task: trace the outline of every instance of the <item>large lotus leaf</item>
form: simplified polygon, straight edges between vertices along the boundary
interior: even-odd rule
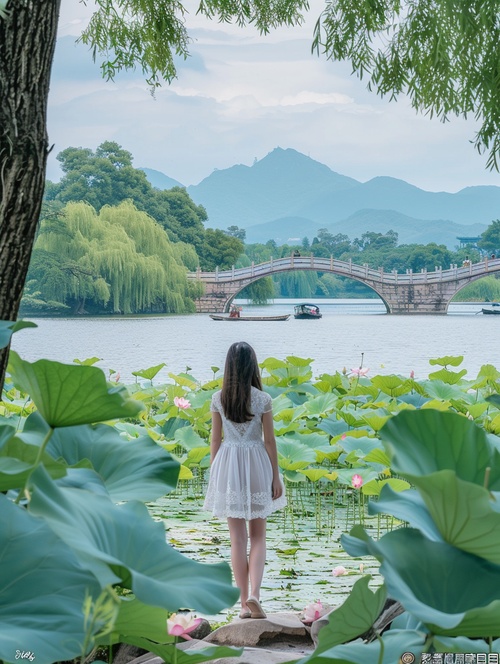
[[[439,358],[431,359],[429,360],[429,364],[442,366],[444,367],[449,365],[452,366],[459,366],[463,362],[464,356],[462,355],[460,356],[444,356]]]
[[[467,370],[463,369],[459,372],[454,372],[443,368],[438,371],[429,374],[429,378],[432,380],[439,380],[451,385],[455,385],[460,381],[463,376],[467,374]]]
[[[474,637],[483,637],[500,632],[500,567],[443,542],[430,541],[419,531],[408,528],[387,533],[377,543],[363,535],[360,545],[381,561],[380,572],[384,577],[389,595],[402,603],[405,609],[431,628],[437,634],[444,632],[448,635],[460,635]],[[341,540],[345,550],[352,555],[358,555],[358,545],[351,546],[360,531],[353,529],[348,537],[343,535]],[[484,632],[486,628],[496,624],[495,632]],[[464,619],[468,622],[464,629]]]
[[[408,482],[399,478],[387,478],[382,480],[374,479],[365,484],[361,488],[363,495],[379,496],[384,486],[389,485],[394,491],[399,492],[409,490],[411,486]]]
[[[446,400],[463,398],[464,392],[457,386],[451,385],[439,380],[429,380],[421,382],[421,385],[424,389],[427,395],[436,399],[446,401]]]
[[[161,430],[164,435],[166,440],[172,440],[175,436],[179,429],[190,425],[189,420],[184,419],[177,417],[169,418],[161,428]]]
[[[389,420],[380,433],[381,438],[392,459],[391,468],[402,475],[420,476],[447,469],[454,470],[461,479],[483,485],[487,466],[491,468],[489,487],[493,490],[500,489],[500,453],[490,445],[483,430],[466,418],[454,413],[443,413],[433,410],[422,410],[418,411],[404,411]]]
[[[329,614],[329,622],[320,630],[318,644],[314,653],[318,654],[335,646],[350,641],[366,632],[370,629],[382,610],[386,597],[386,591],[383,585],[373,592],[367,586],[372,577],[368,575],[356,581],[349,595],[342,605]]]
[[[142,369],[137,371],[132,372],[132,376],[133,375],[137,377],[141,377],[147,379],[152,380],[158,373],[166,364],[161,362],[160,364],[146,369]]]
[[[181,607],[189,607],[212,615],[224,607],[231,606],[237,598],[239,592],[231,586],[231,575],[229,567],[224,563],[209,565],[194,562],[166,544],[164,525],[152,520],[147,509],[142,503],[133,502],[117,506],[105,497],[81,490],[57,487],[50,479],[43,469],[39,467],[32,477],[34,487],[29,508],[32,512],[45,518],[52,529],[76,551],[84,564],[106,583],[109,583],[109,569],[121,577],[124,585],[131,588],[135,595],[141,602],[174,611]]]
[[[129,398],[125,389],[116,387],[109,389],[105,376],[101,369],[90,366],[67,365],[48,360],[39,360],[34,363],[25,362],[14,352],[10,352],[8,369],[17,388],[29,394],[42,416],[51,427],[61,427],[92,423],[121,418],[132,417],[142,410],[144,406]]]
[[[316,454],[314,450],[296,441],[284,436],[277,439],[277,445],[278,455],[280,459],[280,466],[285,469],[292,470],[297,470],[298,468],[302,468],[316,460]]]
[[[326,393],[308,400],[305,404],[305,411],[308,416],[323,416],[326,412],[331,411],[335,408],[337,401],[337,397],[331,393]]]
[[[294,440],[316,451],[322,451],[328,453],[335,451],[331,446],[329,436],[325,434],[316,432],[304,433],[295,432],[286,436],[287,439]]]
[[[490,644],[484,640],[478,639],[471,639],[464,637],[457,637],[453,638],[440,636],[433,636],[432,644],[436,652],[457,653],[484,653],[493,652],[498,653],[498,641],[495,648],[493,643],[490,649]]]
[[[352,437],[348,435],[337,443],[346,453],[355,452],[358,457],[362,458],[370,452],[376,449],[381,449],[381,441],[377,438],[365,436],[359,437]]]
[[[345,420],[336,418],[338,417],[334,414],[326,418],[325,418],[318,423],[317,428],[324,431],[333,437],[344,433],[348,431],[349,427]]]
[[[146,436],[128,441],[121,437],[113,427],[101,424],[96,426],[86,425],[54,429],[46,448],[46,452],[55,459],[63,459],[68,466],[75,466],[86,458],[92,467],[103,481],[112,499],[118,501],[134,499],[139,500],[153,500],[176,488],[179,465],[170,455]],[[43,436],[48,425],[35,413],[27,419],[25,429],[21,435],[26,441],[32,441],[36,435]]]
[[[30,514],[0,494],[0,625],[0,659],[6,662],[15,662],[17,650],[29,650],[35,653],[37,664],[48,664],[56,661],[71,660],[81,654],[85,634],[84,627],[83,606],[86,596],[97,597],[100,593],[100,588],[94,576],[82,567],[71,547],[55,534],[44,521]]]
[[[444,540],[458,548],[500,565],[500,505],[485,488],[459,479],[453,471],[446,470],[426,476],[411,478],[424,500],[432,518],[442,535]]]
[[[52,478],[62,478],[66,473],[66,465],[57,461],[45,450],[38,460],[40,451],[39,447],[26,443],[15,435],[15,428],[8,426],[0,427],[0,491],[6,491],[10,489],[19,489],[25,486],[26,481],[35,467],[37,460],[43,464]]]
[[[421,495],[415,490],[409,490],[399,493],[393,490],[390,485],[382,487],[380,500],[376,501],[370,501],[368,505],[368,510],[369,514],[389,514],[401,520],[409,523],[412,527],[417,528],[429,539],[436,541],[443,541],[441,534],[433,520]]]
[[[337,645],[318,654],[316,652],[299,660],[295,660],[295,664],[396,664],[401,661],[401,654],[406,653],[413,653],[415,662],[419,662],[425,644],[426,634],[415,630],[390,630],[383,635],[381,639],[370,643],[365,643],[359,640],[348,644]],[[383,652],[381,657],[381,640],[383,644]]]
[[[189,426],[177,430],[174,437],[177,442],[187,451],[205,446],[206,444],[206,439],[204,439],[195,432],[193,428]]]
[[[391,397],[398,397],[409,392],[412,388],[413,384],[411,380],[407,380],[396,375],[392,374],[390,375],[376,375],[371,379],[372,385],[385,394]]]
[[[37,326],[34,322],[20,320],[16,322],[10,321],[0,320],[0,348],[4,348],[8,346],[10,342],[12,334],[17,331],[26,328],[36,328]]]
[[[321,469],[315,468],[310,469],[302,470],[297,470],[304,475],[313,483],[318,481],[330,473],[326,468]]]
[[[360,475],[362,479],[364,484],[370,481],[378,476],[378,472],[370,467],[353,467],[351,468],[341,469],[337,469],[336,471],[338,475],[338,482],[345,485],[352,486],[352,479],[354,475]]]

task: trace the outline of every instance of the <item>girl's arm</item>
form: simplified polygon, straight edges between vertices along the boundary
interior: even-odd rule
[[[210,455],[210,463],[212,464],[219,449],[222,441],[222,420],[221,415],[217,412],[212,412],[212,431],[211,436]]]
[[[282,496],[283,490],[279,475],[277,453],[277,449],[274,432],[274,428],[272,411],[263,413],[262,418],[263,430],[265,447],[270,459],[273,473],[272,490],[272,497],[274,500]]]

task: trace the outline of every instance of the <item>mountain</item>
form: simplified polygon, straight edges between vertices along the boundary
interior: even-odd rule
[[[300,241],[307,236],[311,242],[319,229],[322,225],[303,217],[285,217],[261,224],[254,225],[246,229],[246,243],[265,243],[272,238],[278,244],[292,243],[297,244],[296,239]]]
[[[457,237],[475,237],[481,235],[487,228],[486,224],[475,224],[465,225],[447,220],[426,220],[413,218],[391,210],[360,210],[346,219],[327,227],[332,234],[342,233],[347,235],[352,240],[368,231],[384,233],[392,229],[398,233],[398,244],[427,244],[433,242],[446,245],[450,249],[455,249],[458,244]]]
[[[374,210],[367,209],[361,210],[334,224],[325,225],[303,217],[286,217],[262,224],[249,227],[246,231],[246,243],[264,243],[272,238],[277,244],[292,243],[291,240],[301,240],[306,236],[311,243],[319,228],[325,228],[334,235],[339,234],[347,235],[351,241],[362,236],[365,232],[370,231],[382,233],[392,230],[398,232],[398,244],[426,244],[433,242],[446,245],[449,249],[455,249],[458,244],[457,237],[477,237],[488,227],[483,224],[462,225],[448,220],[428,220],[416,219],[391,210]]]
[[[222,170],[216,170],[197,185],[187,187],[187,191],[197,204],[201,204],[207,209],[210,226],[224,229],[231,225],[247,228],[253,225],[267,222],[277,218],[296,215],[296,209],[312,204],[318,197],[326,193],[347,190],[361,183],[353,179],[336,173],[326,166],[292,149],[276,148],[260,161],[255,162],[252,166],[238,165]]]
[[[186,188],[192,198],[206,208],[209,217],[208,226],[225,229],[232,224],[247,229],[247,241],[265,241],[272,238],[280,238],[282,243],[291,237],[310,237],[318,228],[335,226],[337,232],[353,234],[350,223],[361,224],[355,234],[374,229],[364,224],[370,221],[366,215],[381,228],[387,227],[384,219],[391,225],[400,222],[400,240],[411,242],[410,237],[427,237],[429,241],[438,241],[454,247],[456,235],[476,235],[473,228],[483,228],[500,216],[500,187],[492,186],[467,187],[456,193],[426,191],[397,178],[380,176],[363,183],[335,172],[326,166],[292,149],[277,148],[251,166],[237,165],[227,169],[215,171],[197,185]],[[418,225],[419,234],[412,235],[411,223]],[[454,230],[453,224],[464,225],[462,229]],[[402,216],[392,217],[391,211]]]
[[[399,179],[387,177],[376,177],[365,183],[360,183],[347,191],[333,192],[325,192],[313,202],[307,201],[294,212],[298,215],[304,216],[325,224],[335,222],[345,218],[361,209],[375,209],[386,210],[391,209],[414,218],[431,220],[436,219],[446,219],[461,224],[483,223],[488,224],[498,216],[500,209],[500,187],[469,187],[454,194],[446,192],[428,192]]]
[[[184,187],[184,185],[161,172],[153,169],[145,168],[138,168],[145,173],[148,180],[152,186],[158,189],[163,190],[170,189],[176,186]]]

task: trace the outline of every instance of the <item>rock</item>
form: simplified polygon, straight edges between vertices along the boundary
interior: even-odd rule
[[[200,623],[190,634],[191,638],[195,640],[201,640],[206,638],[212,631],[211,625],[210,625],[209,621],[205,619],[201,619]]]
[[[121,643],[115,653],[113,657],[113,664],[127,664],[133,660],[148,652],[147,650],[133,645]]]
[[[222,626],[210,634],[204,641],[224,645],[255,647],[267,647],[271,644],[286,641],[293,644],[307,646],[311,645],[310,637],[307,629],[295,614],[287,613],[271,614],[265,619],[248,619],[238,620],[230,624]]]

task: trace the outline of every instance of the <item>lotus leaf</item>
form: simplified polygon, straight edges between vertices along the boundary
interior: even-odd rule
[[[421,631],[411,630],[394,631],[390,630],[384,634],[381,639],[368,644],[359,641],[335,646],[318,654],[314,653],[309,656],[295,662],[295,664],[395,664],[400,661],[401,655],[406,652],[414,653],[416,663],[420,660],[420,655],[424,651],[425,635]],[[381,641],[384,646],[381,654]]]
[[[129,441],[121,437],[112,427],[106,425],[82,426],[55,429],[46,447],[47,453],[55,459],[63,459],[68,466],[74,466],[86,458],[104,483],[112,499],[116,501],[129,500],[154,500],[175,488],[177,483],[178,465],[163,449],[146,436]],[[36,434],[43,436],[46,425],[36,412],[28,418],[24,431],[20,436],[29,440]]]
[[[20,320],[16,322],[10,321],[0,320],[0,348],[4,348],[8,346],[11,340],[12,334],[22,329],[29,328],[36,328],[37,326],[34,322]]]
[[[486,488],[461,480],[452,470],[444,470],[422,477],[411,477],[411,481],[417,488],[424,500],[431,517],[442,535],[444,540],[458,548],[500,565],[500,549],[498,545],[500,538],[500,505]]]
[[[464,356],[444,356],[442,357],[429,360],[429,364],[433,365],[437,365],[445,367],[449,365],[454,366],[459,366],[463,362]]]
[[[92,366],[98,362],[102,360],[103,359],[96,356],[93,356],[93,357],[82,360],[75,358],[73,361],[73,363],[80,365],[88,366]],[[117,372],[113,370],[110,370],[110,374],[113,374]]]
[[[412,527],[417,528],[429,539],[436,541],[443,541],[443,537],[432,519],[424,501],[421,495],[415,490],[410,489],[401,493],[392,490],[391,485],[384,485],[381,490],[380,499],[377,501],[370,501],[368,508],[369,514],[389,514],[401,520],[409,523]]]
[[[428,380],[426,381],[422,381],[421,385],[425,389],[425,393],[429,396],[439,400],[459,399],[463,397],[463,392],[459,386],[447,384],[440,380]]]
[[[175,433],[175,440],[187,451],[197,448],[202,447],[206,445],[206,440],[197,434],[191,426],[186,427],[177,429]]]
[[[16,650],[29,649],[36,654],[36,661],[42,664],[71,659],[80,656],[85,633],[82,607],[87,596],[97,597],[101,590],[96,578],[83,567],[70,546],[53,532],[45,522],[16,505],[0,493],[0,557],[3,571],[0,582],[0,622],[2,626],[0,633],[0,659],[6,662],[15,662]]]
[[[452,385],[456,384],[460,381],[463,376],[467,374],[467,370],[465,368],[459,372],[453,372],[449,370],[445,369],[440,369],[440,370],[429,374],[429,378],[432,380],[439,380],[445,383]]]
[[[372,480],[362,485],[361,489],[363,494],[375,496],[379,496],[384,486],[389,485],[395,492],[399,492],[409,490],[411,486],[409,483],[404,480],[397,478],[387,478],[389,479],[377,480]]]
[[[51,427],[60,427],[91,423],[134,416],[144,408],[141,404],[130,399],[127,392],[122,388],[109,389],[103,372],[96,367],[67,365],[47,360],[39,360],[34,363],[25,362],[13,350],[9,357],[9,371],[16,386],[30,395],[41,415]]]
[[[310,368],[310,364],[313,362],[313,358],[302,358],[294,356],[287,356],[286,359],[289,364],[295,367],[306,367]]]
[[[41,466],[32,474],[33,488],[30,510],[33,514],[43,517],[55,533],[70,545],[77,554],[83,566],[93,572],[101,582],[103,586],[118,581],[130,588],[141,602],[175,612],[180,607],[188,607],[211,614],[233,603],[239,594],[231,585],[231,574],[228,566],[224,563],[209,565],[200,564],[182,555],[166,543],[164,525],[152,520],[145,506],[136,501],[117,506],[105,497],[79,490],[57,487],[44,470]]]
[[[150,380],[152,380],[167,363],[160,363],[160,364],[144,369],[132,372],[132,375]]]
[[[317,428],[324,431],[333,437],[340,435],[348,431],[349,428],[345,420],[336,418],[338,416],[334,414],[322,420],[318,423]]]
[[[491,468],[489,487],[493,490],[500,490],[500,454],[489,442],[484,431],[466,418],[454,413],[443,413],[434,410],[404,411],[389,420],[380,433],[382,441],[391,458],[391,467],[401,475],[420,476],[447,469],[454,470],[461,479],[483,485],[487,466]]]
[[[447,635],[482,637],[496,634],[500,620],[500,566],[460,550],[444,542],[430,541],[419,531],[409,528],[388,532],[377,543],[364,535],[358,544],[381,561],[380,573],[384,576],[389,595],[402,603],[406,610],[430,627],[432,632],[438,634],[445,630]],[[352,541],[358,538],[359,530],[353,529],[349,536],[342,535],[341,540],[346,552],[358,557],[360,548]],[[488,631],[495,623],[495,632]]]
[[[304,475],[313,483],[317,482],[324,477],[328,475],[328,470],[324,469],[316,469],[313,468],[305,470],[297,470]]]
[[[368,575],[356,581],[349,596],[342,605],[329,614],[329,622],[319,632],[318,645],[315,652],[316,655],[325,651],[335,646],[352,640],[370,630],[373,624],[379,615],[384,605],[386,597],[386,591],[383,585],[373,592],[367,587],[372,577]]]

